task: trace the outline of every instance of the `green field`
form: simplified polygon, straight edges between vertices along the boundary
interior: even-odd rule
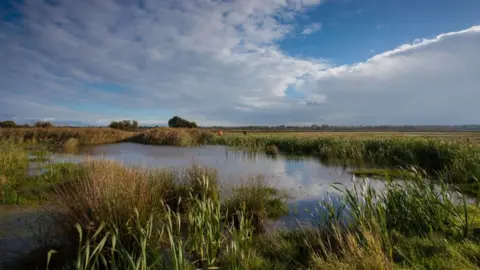
[[[220,137],[215,130],[177,129],[155,129],[136,132],[128,132],[105,128],[38,128],[34,129],[0,129],[0,205],[19,205],[32,208],[48,206],[55,209],[54,233],[36,235],[41,246],[4,266],[10,269],[23,269],[34,264],[43,269],[48,263],[49,269],[429,269],[478,269],[480,265],[480,223],[477,179],[480,175],[480,151],[477,133],[312,132],[226,132]],[[220,180],[216,171],[208,168],[194,167],[176,170],[128,168],[111,161],[94,161],[77,164],[44,164],[42,174],[32,175],[27,172],[31,160],[48,160],[49,149],[60,147],[67,151],[83,145],[123,142],[180,146],[214,144],[265,152],[270,155],[305,155],[358,166],[357,175],[378,176],[388,180],[382,193],[363,185],[358,189],[349,189],[339,186],[338,202],[327,200],[318,202],[318,214],[313,225],[306,228],[284,231],[270,231],[267,223],[287,213],[287,194],[270,186],[259,176],[230,189],[227,197],[220,200]],[[350,222],[346,222],[345,215],[351,216]]]

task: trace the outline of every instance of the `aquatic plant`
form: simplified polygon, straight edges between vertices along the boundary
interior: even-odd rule
[[[231,194],[225,201],[223,206],[227,219],[234,223],[238,223],[238,218],[237,213],[242,209],[250,219],[253,227],[258,232],[263,232],[266,228],[266,221],[270,219],[275,219],[288,213],[288,209],[286,203],[288,196],[286,192],[281,190],[276,189],[267,184],[266,180],[261,175],[250,179],[247,181],[237,186],[233,187]]]
[[[28,161],[28,155],[23,149],[11,144],[0,144],[0,204],[18,204],[20,200],[20,197],[18,193],[17,186],[20,183],[27,177]]]

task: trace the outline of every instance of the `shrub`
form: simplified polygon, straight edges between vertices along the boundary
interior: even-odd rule
[[[50,122],[48,121],[39,121],[37,122],[36,122],[34,126],[38,128],[51,128],[55,126]]]
[[[138,122],[135,120],[124,120],[120,121],[112,121],[110,125],[108,126],[111,128],[125,130],[136,130],[138,127]]]
[[[14,121],[8,120],[9,121],[4,121],[0,122],[0,128],[10,128],[17,127],[16,123]]]
[[[177,116],[175,116],[169,120],[168,123],[169,127],[176,128],[197,128],[197,124],[194,122],[189,121],[184,119]]]

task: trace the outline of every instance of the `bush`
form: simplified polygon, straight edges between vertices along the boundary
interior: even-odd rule
[[[16,123],[14,121],[8,120],[9,121],[4,121],[0,122],[0,127],[3,128],[10,128],[17,127]]]
[[[169,120],[168,123],[169,127],[178,128],[197,128],[197,124],[194,122],[186,120],[177,116],[175,116]]]
[[[120,121],[112,121],[110,125],[108,126],[111,128],[125,130],[136,130],[138,127],[138,122],[135,120],[124,120]]]
[[[55,126],[50,122],[48,121],[39,121],[37,122],[36,122],[34,126],[38,128],[51,128]]]

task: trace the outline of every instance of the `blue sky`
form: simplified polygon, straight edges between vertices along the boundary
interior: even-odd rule
[[[418,38],[431,38],[443,33],[461,30],[480,24],[480,0],[401,0],[350,0],[346,1],[329,1],[317,8],[313,8],[297,18],[300,27],[319,21],[322,25],[322,30],[301,38],[296,37],[288,38],[280,42],[280,48],[292,56],[327,59],[336,64],[350,64],[366,60],[376,54],[396,48],[400,44],[409,43]]]
[[[144,0],[140,1],[92,0],[78,1],[0,0],[0,96],[0,118],[26,122],[42,119],[90,125],[103,125],[117,119],[136,119],[142,124],[165,124],[171,116],[178,115],[197,121],[200,125],[329,124],[462,124],[477,123],[476,110],[480,95],[478,71],[480,64],[480,1],[476,0],[328,0],[235,0],[229,1],[197,0]]]

